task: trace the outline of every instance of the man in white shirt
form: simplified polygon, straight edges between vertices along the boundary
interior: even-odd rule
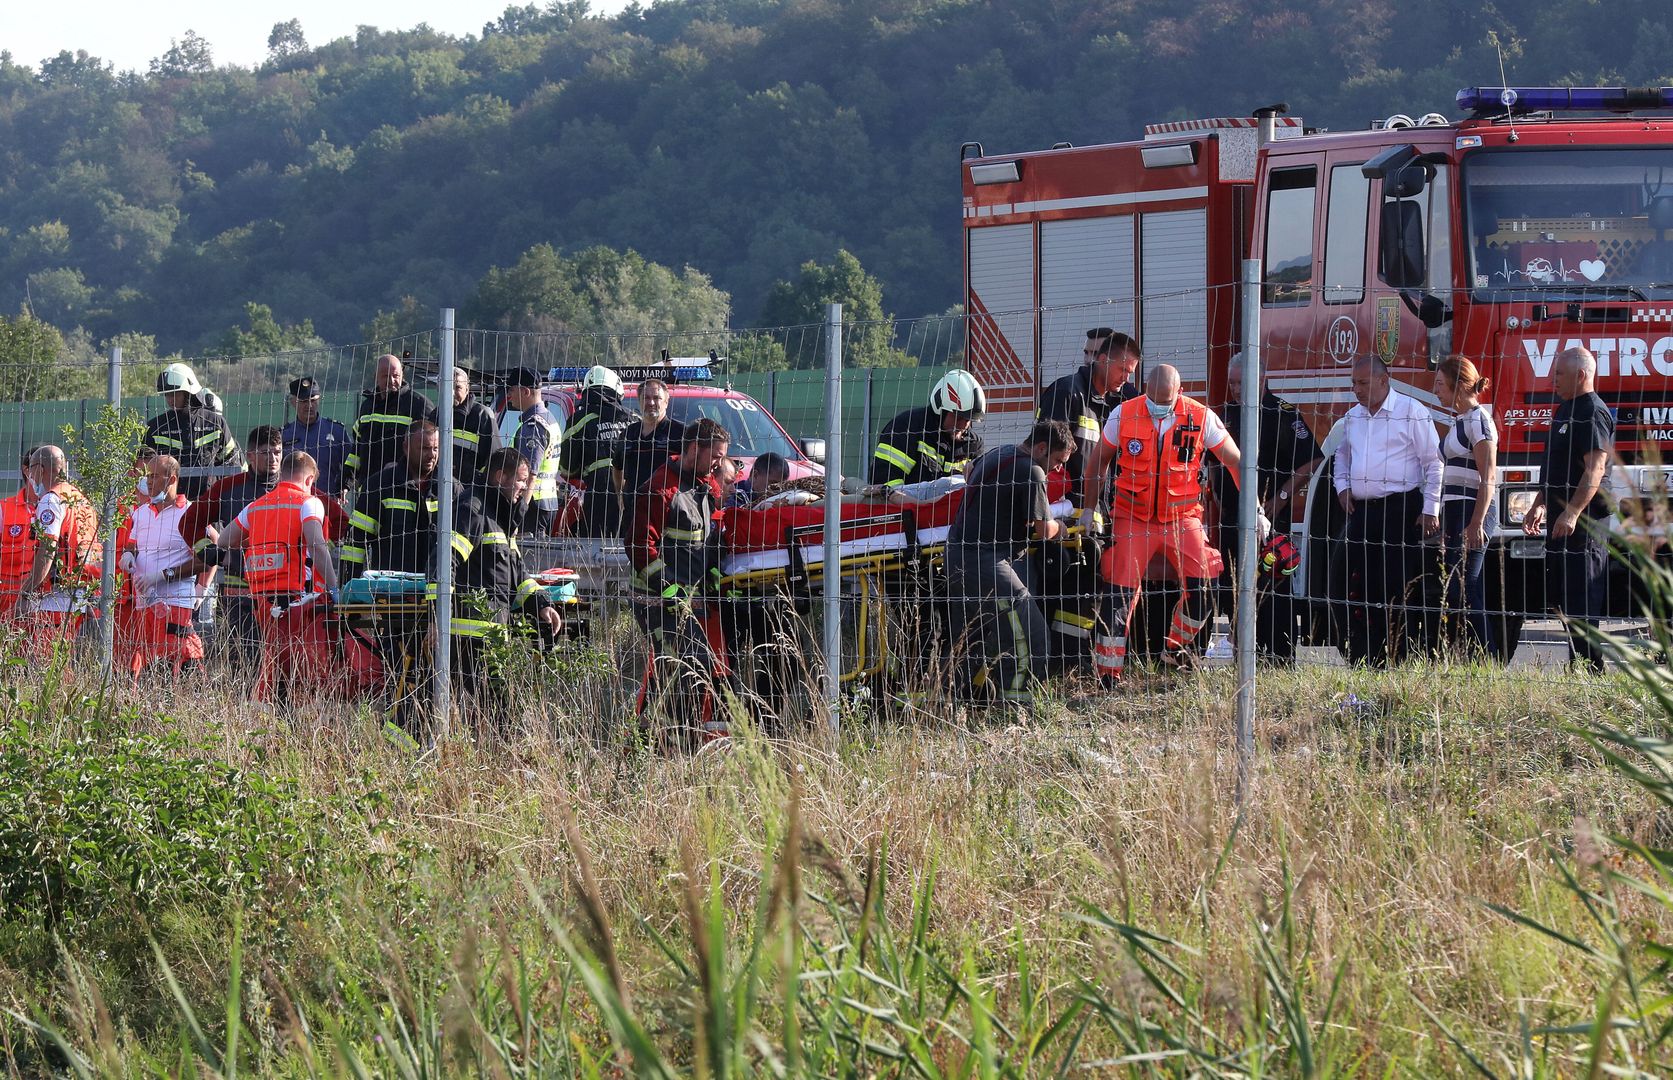
[[[128,546],[118,564],[132,575],[136,621],[132,653],[126,658],[130,670],[137,678],[151,663],[166,663],[176,673],[198,666],[204,658],[203,644],[191,621],[199,600],[197,575],[208,568],[196,558],[181,533],[180,523],[191,502],[178,492],[179,464],[171,455],[157,455],[147,463],[147,500],[131,512]]]
[[[1365,356],[1354,364],[1352,382],[1357,403],[1343,419],[1345,437],[1334,454],[1334,486],[1347,516],[1341,565],[1333,576],[1337,592],[1347,595],[1346,634],[1349,661],[1381,666],[1404,657],[1415,644],[1426,646],[1429,640],[1425,582],[1424,538],[1438,532],[1444,469],[1437,430],[1424,404],[1391,389],[1388,367],[1377,356]]]

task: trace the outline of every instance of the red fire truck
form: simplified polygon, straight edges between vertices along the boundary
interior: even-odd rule
[[[1303,410],[1315,434],[1324,436],[1352,403],[1349,368],[1354,357],[1373,351],[1389,363],[1402,387],[1445,419],[1432,392],[1434,364],[1451,352],[1471,357],[1492,379],[1491,406],[1500,426],[1501,485],[1489,574],[1489,608],[1521,613],[1542,610],[1541,541],[1523,538],[1518,527],[1539,480],[1539,458],[1555,403],[1549,371],[1562,348],[1583,344],[1598,356],[1600,393],[1617,412],[1619,460],[1609,481],[1624,501],[1666,486],[1657,446],[1673,433],[1673,89],[1483,88],[1457,94],[1462,120],[1396,115],[1362,132],[1314,132],[1282,114],[1150,125],[1141,141],[998,155],[968,143],[962,152],[969,366],[989,388],[994,435],[1003,439],[1031,419],[1038,388],[1074,369],[1088,327],[1109,326],[1138,336],[1148,363],[1173,362],[1192,391],[1223,402],[1225,367],[1241,336],[1240,261],[1258,259],[1261,273],[1260,346],[1270,388]],[[1324,578],[1317,555],[1338,523],[1322,470],[1301,523],[1312,568],[1297,583],[1317,597]],[[1507,615],[1500,640],[1515,641],[1523,617]]]

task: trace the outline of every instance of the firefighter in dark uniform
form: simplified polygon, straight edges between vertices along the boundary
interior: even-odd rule
[[[340,552],[340,579],[347,583],[369,570],[391,571],[426,575],[433,583],[439,503],[436,469],[440,458],[439,431],[431,421],[420,420],[409,426],[403,457],[388,464],[359,490]],[[410,733],[415,733],[415,693],[424,680],[416,676],[427,669],[423,640],[429,624],[426,618],[390,620],[378,642],[386,673],[414,672],[407,692],[395,701],[397,718]],[[456,530],[452,541],[455,567],[474,549],[469,536]]]
[[[451,621],[454,678],[460,703],[472,703],[496,723],[508,717],[509,702],[502,677],[484,665],[484,648],[511,625],[514,614],[520,614],[538,626],[546,640],[555,640],[563,625],[560,612],[527,569],[515,536],[514,524],[529,483],[528,467],[514,447],[495,450],[485,464],[486,484],[459,501],[456,526],[472,543],[471,553],[460,566],[455,605]]]
[[[157,392],[165,398],[167,410],[148,421],[142,441],[143,445],[175,458],[183,470],[236,466],[240,464],[239,447],[224,417],[204,404],[206,393],[191,368],[183,363],[169,364],[157,378]],[[211,478],[200,475],[182,475],[178,490],[189,499],[196,499],[210,486]]]
[[[582,393],[574,415],[564,430],[559,458],[560,474],[573,485],[582,489],[582,513],[575,533],[587,537],[617,536],[621,528],[622,507],[614,467],[628,429],[640,419],[623,405],[623,384],[619,375],[609,368],[597,364],[587,371],[581,383]]]
[[[687,426],[679,454],[654,472],[637,498],[627,548],[632,569],[633,611],[648,640],[651,655],[638,703],[642,717],[651,710],[654,697],[669,697],[668,734],[674,744],[688,746],[727,735],[726,696],[716,692],[720,685],[730,686],[718,616],[720,533],[714,518],[720,496],[713,469],[729,448],[729,435],[718,422],[704,417]]]
[[[1071,483],[1072,498],[1078,499],[1082,474],[1102,436],[1103,427],[1116,408],[1139,393],[1132,380],[1141,360],[1140,344],[1129,335],[1104,327],[1088,330],[1082,366],[1044,388],[1036,418],[1067,423],[1076,445],[1065,471]],[[1090,644],[1097,613],[1099,538],[1087,536],[1076,550],[1057,544],[1044,548],[1040,559],[1033,561],[1036,590],[1046,607],[1050,627],[1059,637],[1052,658],[1073,666],[1090,658]]]
[[[985,413],[986,395],[979,382],[968,371],[953,369],[933,386],[928,405],[903,411],[888,422],[880,432],[870,468],[870,483],[888,489],[963,475],[966,465],[982,452],[982,442],[971,425]],[[895,601],[891,612],[900,668],[892,674],[902,679],[908,699],[917,697],[925,688],[934,657],[943,656],[950,642],[949,619],[945,594],[938,579],[926,579],[918,566],[903,572],[884,575],[881,587]]]
[[[463,368],[454,368],[453,414],[454,475],[462,487],[478,487],[486,480],[489,458],[501,446],[494,412],[471,392],[470,371]]]
[[[1075,449],[1069,427],[1058,420],[1038,420],[1023,445],[999,447],[981,456],[971,465],[966,489],[949,533],[946,549],[949,594],[963,611],[961,638],[954,646],[955,656],[963,656],[973,689],[977,670],[987,669],[986,685],[995,687],[1001,701],[1014,705],[1031,705],[1035,686],[1047,672],[1049,638],[1045,614],[1025,583],[1027,570],[1019,566],[1030,540],[1051,541],[1062,535],[1062,525],[1051,518],[1046,487],[1047,474],[1062,467]]]
[[[1258,488],[1262,511],[1275,534],[1288,533],[1306,496],[1309,479],[1323,457],[1321,448],[1295,406],[1282,400],[1268,389],[1262,372],[1257,465]],[[1256,646],[1265,657],[1287,665],[1295,661],[1297,622],[1300,610],[1289,578],[1266,576],[1257,583]],[[1225,556],[1228,571],[1222,579],[1222,596],[1235,600],[1236,562],[1241,550],[1238,535],[1240,491],[1223,466],[1216,465],[1212,477],[1219,507],[1219,548]],[[1238,354],[1228,366],[1228,402],[1222,410],[1225,425],[1234,438],[1241,435],[1242,357]]]
[[[934,385],[928,405],[903,411],[888,422],[880,432],[870,468],[870,484],[893,488],[962,474],[966,465],[982,452],[982,441],[970,426],[985,413],[986,395],[979,382],[968,371],[953,369]]]
[[[429,400],[405,384],[403,361],[391,353],[378,358],[374,387],[363,392],[358,414],[350,432],[354,445],[343,464],[342,481],[345,489],[371,483],[386,466],[402,457],[408,434],[416,422],[423,421],[435,426],[439,421],[438,413]]]

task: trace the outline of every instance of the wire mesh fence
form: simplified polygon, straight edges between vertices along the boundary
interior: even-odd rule
[[[133,363],[111,356],[107,399],[24,401],[0,410],[8,497],[2,535],[6,624],[26,651],[75,640],[119,673],[196,680],[294,712],[326,702],[377,709],[416,739],[455,714],[505,724],[555,693],[608,727],[696,743],[747,715],[785,733],[825,726],[829,677],[855,710],[923,718],[1112,686],[1153,690],[1247,650],[1274,664],[1442,665],[1481,679],[1570,670],[1563,613],[1631,629],[1647,615],[1616,552],[1630,541],[1660,552],[1659,468],[1652,453],[1652,394],[1593,401],[1592,383],[1663,366],[1673,341],[1490,335],[1468,321],[1493,310],[1448,298],[1457,318],[1437,334],[1418,299],[1362,287],[1354,296],[1268,281],[1253,312],[1232,286],[1055,307],[840,326],[841,414],[828,412],[831,335],[820,325],[691,334],[590,335],[441,329],[384,342],[256,357]],[[1239,634],[1237,565],[1254,558],[1251,629]],[[823,662],[823,626],[835,615],[842,654]],[[1460,364],[1445,340],[1497,343]],[[825,587],[827,538],[840,558],[829,605]],[[1256,504],[1253,544],[1238,527],[1245,498]],[[436,669],[450,669],[451,698],[433,696]]]

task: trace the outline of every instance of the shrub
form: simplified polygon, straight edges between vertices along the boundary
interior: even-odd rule
[[[176,733],[137,731],[132,717],[93,717],[73,726],[48,726],[28,715],[17,715],[0,735],[0,911],[41,914],[45,927],[67,936],[112,908],[146,910],[166,896],[172,904],[218,897],[257,912],[271,909],[314,875],[322,813],[318,805],[300,796],[294,782],[247,773],[198,755]]]

